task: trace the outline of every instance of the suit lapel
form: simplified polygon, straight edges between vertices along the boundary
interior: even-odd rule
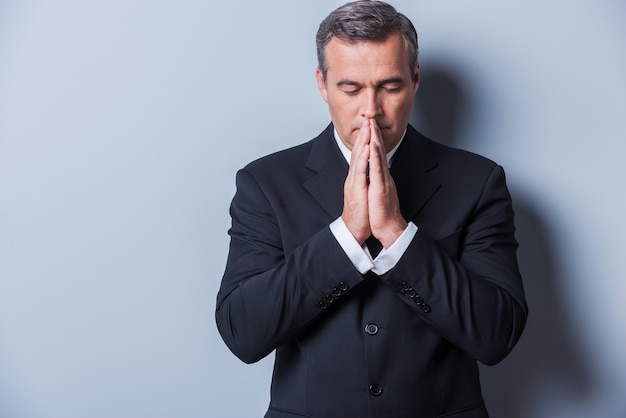
[[[396,153],[390,170],[395,182],[400,202],[401,212],[406,220],[414,219],[415,215],[419,212],[433,195],[441,186],[439,179],[435,176],[436,168],[438,164],[428,141],[412,127],[409,125],[406,135]]]
[[[343,156],[336,143],[333,135],[334,129],[331,123],[324,132],[314,140],[306,166],[316,173],[313,177],[306,181],[303,185],[311,194],[331,217],[339,217],[343,209],[343,189],[348,170],[348,164]]]

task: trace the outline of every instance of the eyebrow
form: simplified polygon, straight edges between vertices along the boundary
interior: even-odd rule
[[[340,80],[340,81],[336,83],[337,87],[346,86],[360,86],[360,83],[350,80],[343,79],[345,80]]]
[[[379,87],[388,84],[401,84],[405,81],[404,80],[403,78],[398,76],[399,77],[392,77],[385,79],[384,79],[377,83],[377,87]],[[337,87],[348,86],[361,86],[361,84],[355,81],[347,79],[343,79],[336,83]]]
[[[381,86],[388,84],[402,84],[404,81],[405,80],[401,77],[397,76],[395,77],[391,77],[387,79],[382,80],[376,85]]]

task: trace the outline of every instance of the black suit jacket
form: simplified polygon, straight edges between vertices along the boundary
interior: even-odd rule
[[[266,417],[431,417],[436,416],[485,417],[476,360],[492,365],[506,356],[517,341],[526,323],[527,307],[516,258],[517,243],[514,237],[513,211],[502,168],[488,159],[430,141],[410,127],[394,158],[391,171],[395,180],[403,216],[417,225],[419,230],[397,265],[385,275],[359,274],[332,234],[328,225],[342,214],[343,184],[349,168],[333,137],[332,124],[320,136],[307,143],[258,159],[237,173],[237,190],[231,205],[231,242],[226,268],[217,300],[216,317],[219,331],[231,351],[245,362],[255,362],[276,349],[270,404]]]

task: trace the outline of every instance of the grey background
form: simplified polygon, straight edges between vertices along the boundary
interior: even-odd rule
[[[214,303],[227,252],[228,206],[233,193],[235,171],[254,158],[311,139],[328,124],[327,110],[316,89],[314,35],[320,20],[342,1],[295,2],[286,0],[221,2],[148,0],[77,1],[0,1],[0,416],[14,418],[261,417],[267,407],[272,357],[250,366],[240,363],[224,346],[214,326]],[[394,5],[414,21],[421,39],[422,82],[413,119],[419,130],[444,142],[486,155],[505,166],[517,216],[520,257],[531,311],[527,331],[510,357],[497,366],[483,369],[484,393],[494,418],[626,417],[626,328],[623,323],[624,268],[626,148],[626,2],[615,0],[447,1],[394,1]]]

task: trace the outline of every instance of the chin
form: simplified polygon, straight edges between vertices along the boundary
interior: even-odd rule
[[[392,150],[398,143],[400,141],[400,137],[395,135],[389,135],[388,137],[386,136],[383,137],[383,142],[385,147],[385,151],[388,152]]]

